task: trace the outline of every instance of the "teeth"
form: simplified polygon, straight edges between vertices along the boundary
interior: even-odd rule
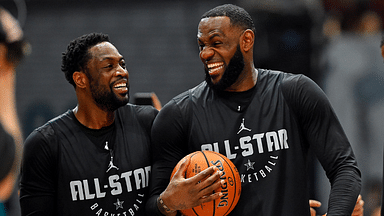
[[[120,83],[118,84],[117,84],[113,87],[115,88],[126,87],[127,86],[126,83]]]
[[[209,71],[210,73],[214,73],[224,67],[222,66],[218,67],[215,67],[217,68],[211,69]]]
[[[210,73],[215,73],[223,68],[224,68],[224,63],[222,62],[218,63],[212,63],[207,65],[209,72]]]
[[[212,68],[221,66],[224,64],[222,63],[211,63],[213,64],[209,64],[207,65],[208,69],[212,69]]]

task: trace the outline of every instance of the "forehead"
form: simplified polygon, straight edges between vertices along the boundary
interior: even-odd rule
[[[97,44],[89,49],[89,51],[92,57],[92,59],[100,61],[102,61],[109,58],[121,58],[122,56],[118,51],[116,47],[109,42],[102,42],[98,44]]]
[[[230,21],[229,17],[225,16],[219,16],[217,17],[210,17],[201,19],[201,20],[198,27],[198,32],[197,37],[199,38],[215,34],[225,34],[230,31],[231,28]]]

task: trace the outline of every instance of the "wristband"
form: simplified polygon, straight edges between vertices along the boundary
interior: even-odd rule
[[[163,199],[162,201],[161,195],[160,195],[157,200],[158,204],[167,212],[165,213],[172,213],[176,211],[177,210],[172,210],[165,205]]]

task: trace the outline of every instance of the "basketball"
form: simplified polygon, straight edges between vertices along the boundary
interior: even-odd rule
[[[211,166],[216,166],[222,173],[220,179],[225,181],[224,185],[215,192],[221,191],[223,195],[218,199],[208,202],[204,203],[199,206],[189,209],[181,211],[183,215],[190,216],[224,216],[229,214],[233,210],[237,203],[240,197],[241,191],[241,182],[239,174],[237,169],[235,166],[228,158],[221,154],[213,151],[197,151],[189,154],[179,161],[172,172],[171,179],[175,173],[178,169],[183,161],[187,158],[191,158],[190,164],[187,169],[185,178],[189,178],[199,173],[205,169]]]

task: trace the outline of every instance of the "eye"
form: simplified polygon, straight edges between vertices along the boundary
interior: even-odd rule
[[[125,69],[126,69],[126,65],[125,61],[122,61],[120,64],[121,67]]]
[[[198,44],[200,52],[202,49],[203,51],[203,49],[205,45],[200,43]]]
[[[220,41],[216,41],[212,44],[215,46],[221,45],[223,43]]]

